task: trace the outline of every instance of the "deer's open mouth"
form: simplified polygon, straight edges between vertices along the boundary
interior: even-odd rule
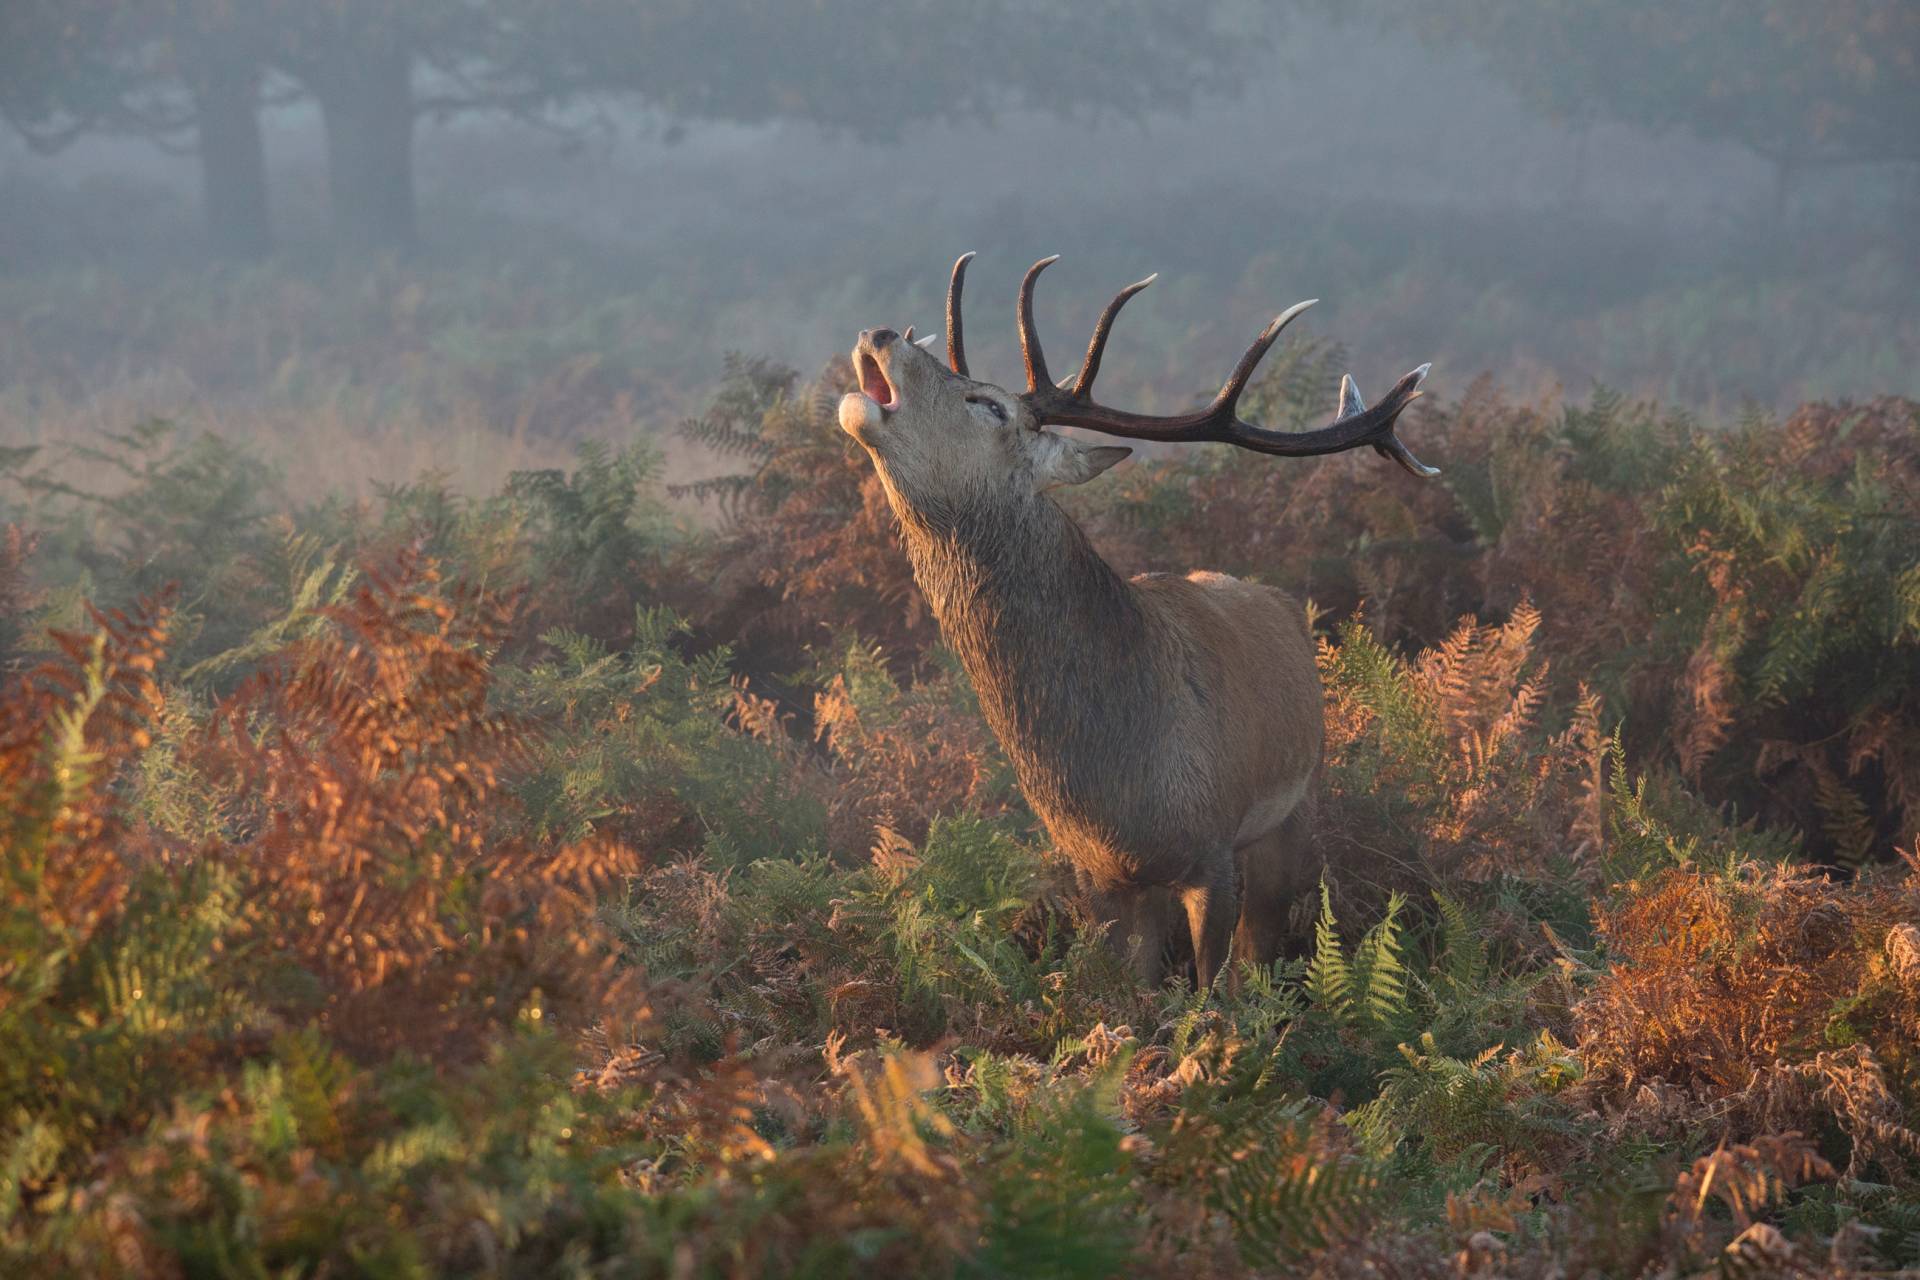
[[[857,354],[856,367],[862,392],[870,398],[884,410],[890,410],[896,407],[898,402],[895,390],[879,361],[872,353],[863,350]]]

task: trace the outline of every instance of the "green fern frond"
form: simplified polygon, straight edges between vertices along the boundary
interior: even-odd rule
[[[1815,773],[1816,803],[1821,816],[1823,833],[1833,845],[1835,856],[1842,865],[1855,868],[1863,866],[1871,856],[1876,837],[1871,810],[1852,788],[1823,768]]]
[[[181,673],[181,679],[190,684],[208,680],[248,666],[284,649],[288,644],[321,626],[323,610],[344,603],[358,579],[358,571],[335,553],[324,551],[312,537],[296,534],[289,537],[283,552],[291,573],[287,602],[280,616],[256,630],[241,643],[194,664]]]
[[[1397,890],[1390,895],[1386,916],[1367,932],[1356,951],[1351,979],[1355,1020],[1371,1035],[1392,1030],[1407,1014],[1407,973],[1402,954],[1401,932],[1397,917],[1404,906],[1404,897]]]
[[[345,1121],[338,1110],[355,1071],[349,1062],[328,1044],[317,1030],[309,1029],[280,1036],[275,1046],[289,1113],[304,1143],[322,1151],[337,1152],[345,1139]]]
[[[1170,1053],[1174,1061],[1182,1061],[1190,1055],[1205,1023],[1213,989],[1202,987],[1182,996],[1180,1006],[1171,1023]]]
[[[55,1169],[65,1144],[56,1126],[37,1120],[30,1120],[11,1128],[11,1132],[0,1131],[0,1233],[10,1235],[22,1208],[23,1192],[27,1185],[45,1180]]]
[[[1341,1148],[1332,1135],[1317,1128],[1314,1115],[1322,1105],[1307,1099],[1281,1108],[1258,1135],[1221,1154],[1225,1176],[1217,1199],[1233,1227],[1243,1257],[1253,1266],[1270,1265],[1273,1260],[1296,1261],[1359,1232],[1377,1206],[1380,1180],[1371,1162]]]
[[[1305,989],[1314,1005],[1338,1020],[1345,1020],[1349,1015],[1352,1005],[1354,988],[1353,973],[1344,952],[1330,900],[1328,887],[1323,877],[1320,886],[1321,910],[1315,924],[1314,950],[1307,969]]]
[[[1484,928],[1460,901],[1436,890],[1433,895],[1442,923],[1442,958],[1445,976],[1457,992],[1478,992],[1485,986],[1489,965]]]

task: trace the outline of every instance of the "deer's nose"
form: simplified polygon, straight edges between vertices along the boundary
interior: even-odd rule
[[[863,336],[865,341],[870,348],[877,351],[889,345],[899,337],[896,332],[888,328],[877,328],[867,331]]]

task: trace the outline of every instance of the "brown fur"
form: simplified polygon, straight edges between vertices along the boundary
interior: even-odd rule
[[[1322,753],[1321,686],[1301,608],[1282,592],[1217,574],[1118,576],[1044,490],[1091,478],[1125,454],[1041,431],[1018,400],[996,387],[951,374],[924,353],[882,330],[855,352],[885,371],[891,405],[857,394],[842,402],[842,424],[870,451],[897,516],[918,582],[964,667],[1032,805],[1079,876],[1117,944],[1140,940],[1133,956],[1143,979],[1163,977],[1169,931],[1188,934],[1202,983],[1214,979],[1230,954],[1267,964],[1277,956],[1288,901],[1310,878],[1309,799]]]

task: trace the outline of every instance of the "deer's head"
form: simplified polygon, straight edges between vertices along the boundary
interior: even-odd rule
[[[1031,314],[1037,275],[1058,258],[1043,259],[1029,270],[1020,289],[1018,320],[1029,389],[1017,394],[970,377],[964,351],[960,296],[971,252],[955,263],[947,300],[947,362],[943,363],[906,335],[884,328],[862,331],[852,355],[861,390],[844,396],[838,408],[841,426],[867,449],[895,498],[917,508],[989,493],[1030,493],[1092,479],[1131,453],[1128,448],[1093,444],[1046,430],[1049,425],[1078,426],[1121,437],[1173,441],[1219,441],[1278,456],[1309,456],[1370,445],[1417,476],[1438,474],[1415,459],[1393,433],[1395,419],[1415,397],[1429,365],[1410,372],[1373,408],[1364,407],[1351,377],[1343,378],[1336,422],[1308,432],[1275,432],[1238,419],[1236,405],[1259,361],[1291,320],[1312,303],[1299,303],[1276,318],[1244,354],[1227,382],[1205,409],[1161,418],[1097,405],[1090,394],[1113,322],[1124,303],[1154,280],[1151,276],[1122,290],[1101,314],[1079,373],[1056,384],[1050,377]]]
[[[852,357],[862,390],[844,396],[838,408],[841,426],[868,450],[887,485],[912,506],[946,503],[1011,488],[1024,494],[1091,479],[1130,454],[1128,447],[1094,445],[1044,429],[1030,405],[1017,395],[953,370],[906,337],[884,328],[862,331]]]

